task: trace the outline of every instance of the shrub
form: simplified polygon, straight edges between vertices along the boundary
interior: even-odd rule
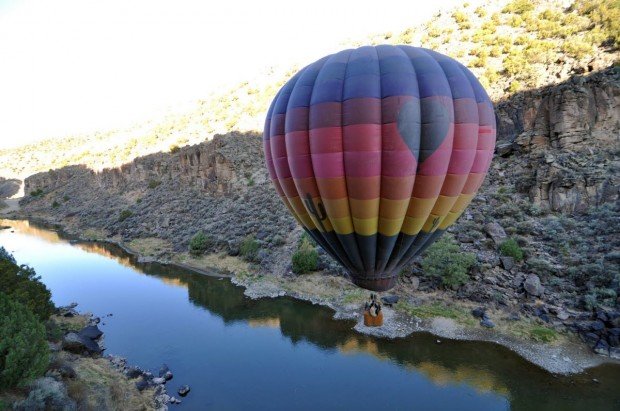
[[[125,221],[125,220],[133,215],[133,213],[131,210],[125,209],[126,210],[122,210],[119,216],[119,217],[118,221],[121,222]]]
[[[455,289],[469,280],[469,271],[476,261],[476,256],[472,253],[468,253],[462,252],[452,236],[446,235],[429,247],[421,263],[423,271],[426,276],[432,277],[440,279],[442,286]]]
[[[169,152],[172,154],[174,154],[180,151],[180,147],[177,145],[172,145],[171,147],[170,145]]]
[[[31,191],[30,195],[34,197],[37,197],[43,195],[43,190],[40,188],[37,189],[32,191]]]
[[[54,306],[51,300],[51,293],[36,275],[35,271],[26,265],[18,266],[9,254],[9,258],[0,258],[0,292],[29,309],[34,315],[42,321],[47,320],[54,310]]]
[[[292,257],[292,269],[295,274],[302,274],[318,270],[318,253],[314,245],[307,238],[302,236],[297,248]]]
[[[204,253],[208,248],[211,244],[211,242],[207,235],[202,231],[198,231],[191,239],[189,245],[189,250],[190,254],[195,255],[200,255]]]
[[[64,195],[63,197],[63,201],[66,202],[67,202],[71,199],[70,198],[68,195]]]
[[[514,238],[509,238],[501,243],[499,248],[502,255],[511,257],[515,259],[515,261],[522,261],[524,256],[522,250]]]
[[[246,260],[251,261],[255,261],[257,257],[258,251],[260,247],[259,242],[255,239],[254,235],[249,235],[241,242],[240,249],[240,253]]]
[[[157,187],[161,184],[161,181],[157,180],[150,180],[148,184],[148,188],[151,189],[153,189]]]
[[[59,205],[58,201],[54,200],[52,204],[52,208],[58,208],[60,204]]]
[[[24,384],[44,373],[48,365],[49,359],[49,351],[45,336],[45,327],[27,307],[11,299],[5,294],[0,292],[0,339],[0,387],[13,387]]]
[[[503,13],[509,13],[522,14],[534,10],[535,6],[530,0],[514,0],[506,5],[502,10]]]

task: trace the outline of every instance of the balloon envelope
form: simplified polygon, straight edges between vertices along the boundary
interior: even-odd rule
[[[275,187],[285,204],[303,227],[326,251],[349,271],[355,284],[377,292],[389,289],[395,284],[400,269],[438,238],[463,212],[482,183],[492,159],[496,135],[495,117],[492,104],[486,92],[471,72],[457,61],[431,50],[406,46],[381,45],[342,51],[319,60],[301,70],[284,85],[273,100],[266,118],[263,141],[267,167]]]

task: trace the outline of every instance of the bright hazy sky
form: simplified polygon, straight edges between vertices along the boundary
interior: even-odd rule
[[[233,82],[252,78],[253,74],[271,65],[291,65],[296,62],[309,63],[325,54],[338,51],[343,40],[386,31],[397,32],[405,27],[423,22],[440,9],[462,2],[455,0],[422,1],[418,0],[305,0],[301,1],[179,0],[160,1],[154,0],[0,0],[0,147],[14,146],[38,139],[121,126],[152,116],[155,111],[200,98]]]

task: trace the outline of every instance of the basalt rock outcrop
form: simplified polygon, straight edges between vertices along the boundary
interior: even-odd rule
[[[585,211],[589,207],[617,201],[620,187],[618,152],[620,151],[620,68],[613,67],[587,77],[574,77],[569,81],[559,85],[523,92],[497,104],[498,132],[497,151],[500,157],[511,159],[501,163],[510,164],[506,170],[507,178],[515,181],[518,191],[527,195],[536,204],[552,210],[568,213]]]

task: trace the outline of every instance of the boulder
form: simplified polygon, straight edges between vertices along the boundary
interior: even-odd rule
[[[63,337],[62,342],[62,346],[63,350],[64,350],[80,354],[86,352],[89,354],[99,354],[103,351],[96,342],[89,338],[87,338],[78,333],[73,332],[69,332]]]
[[[514,267],[515,263],[514,259],[513,257],[505,256],[500,256],[500,258],[501,264],[504,269],[508,271],[512,269]]]
[[[140,368],[136,367],[130,367],[125,371],[125,375],[130,379],[138,378],[138,377],[142,376],[143,372]]]
[[[155,384],[164,384],[166,383],[166,379],[162,377],[155,377],[157,378],[153,378],[152,382]]]
[[[484,318],[480,321],[480,325],[487,328],[491,328],[495,327],[495,325],[493,321],[488,318]]]
[[[381,301],[384,302],[382,303],[388,306],[391,306],[395,304],[399,301],[399,297],[396,295],[387,295],[389,296],[385,296],[381,297]]]
[[[600,355],[609,356],[610,354],[610,348],[606,341],[602,339],[601,338],[596,344],[593,349],[594,352]]]
[[[150,384],[146,380],[142,379],[138,381],[135,384],[138,391],[142,391],[147,388],[148,388]]]
[[[529,274],[525,279],[523,286],[527,293],[533,296],[541,296],[544,292],[544,288],[541,284],[540,279],[536,274]]]
[[[506,233],[502,226],[498,222],[493,221],[486,224],[484,227],[485,232],[490,236],[496,245],[501,244],[507,237]]]
[[[485,317],[486,316],[486,312],[484,308],[482,307],[477,307],[472,310],[471,313],[475,318],[479,318],[481,319]]]
[[[92,325],[85,327],[78,333],[84,337],[89,338],[93,340],[99,339],[103,334],[103,332],[99,329],[97,325]]]

